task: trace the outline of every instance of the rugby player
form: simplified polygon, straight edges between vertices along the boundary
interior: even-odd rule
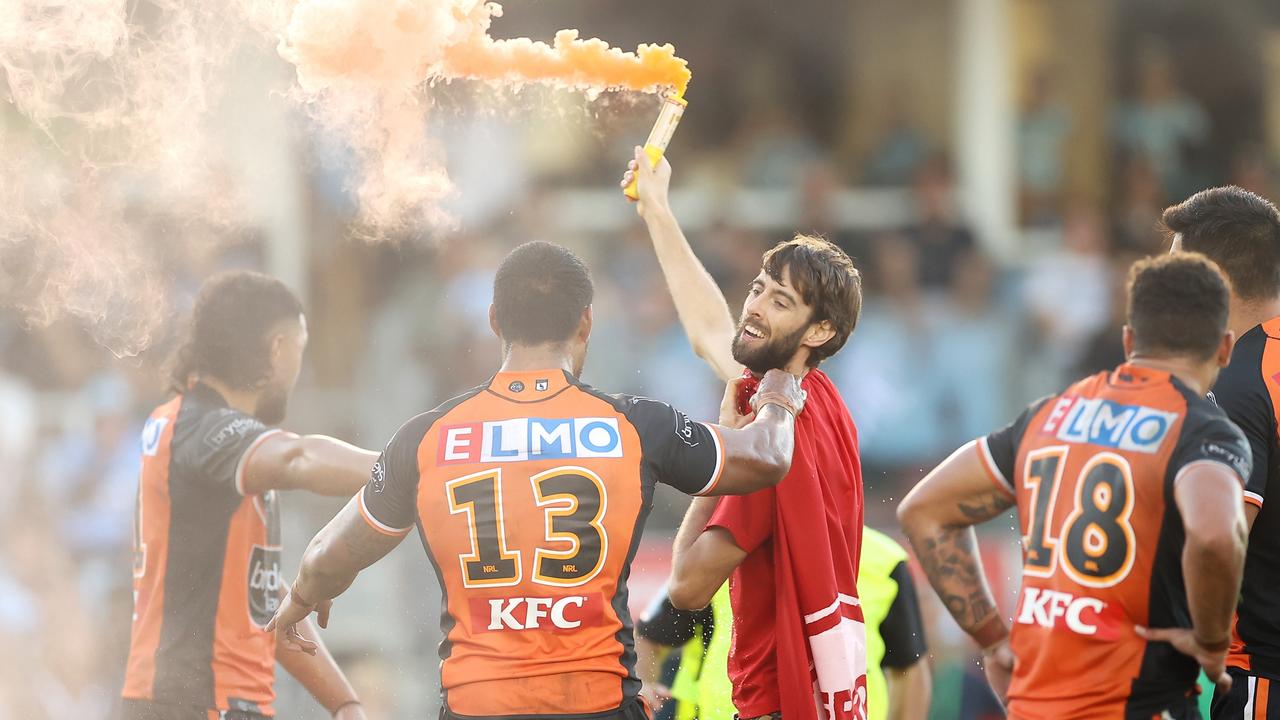
[[[1228,693],[1216,692],[1210,715],[1214,718],[1280,718],[1280,700],[1269,702],[1270,686],[1280,679],[1280,579],[1280,502],[1263,503],[1268,494],[1280,496],[1280,315],[1280,214],[1272,203],[1237,186],[1206,190],[1163,212],[1163,223],[1174,250],[1198,251],[1218,263],[1232,283],[1230,326],[1237,338],[1231,361],[1213,387],[1212,396],[1244,433],[1252,450],[1253,468],[1245,486],[1245,517],[1251,528],[1241,594],[1228,659],[1228,671],[1236,681]]]
[[[272,717],[276,660],[335,717],[348,720],[364,718],[354,690],[322,646],[313,657],[278,651],[274,635],[264,629],[278,606],[283,590],[277,490],[302,489],[323,495],[348,496],[364,483],[377,455],[325,436],[301,436],[272,427],[284,420],[288,398],[298,375],[308,335],[300,301],[281,281],[253,272],[232,272],[210,279],[202,288],[194,306],[188,338],[173,368],[174,397],[153,412],[142,431],[142,467],[135,518],[134,615],[122,704],[125,720],[253,720]]]
[[[1137,262],[1130,272],[1124,365],[1076,382],[1063,393],[1037,401],[1008,426],[962,447],[921,481],[899,505],[898,516],[928,578],[957,623],[983,648],[985,673],[1013,718],[1197,718],[1197,663],[1221,687],[1231,683],[1224,669],[1232,615],[1243,566],[1246,536],[1241,487],[1253,464],[1245,437],[1204,394],[1230,358],[1233,336],[1227,328],[1229,293],[1226,278],[1201,255],[1180,253]],[[986,582],[972,526],[1000,516],[1015,505],[1022,529],[1023,580],[1011,635]]]
[[[727,579],[736,624],[729,664],[734,703],[743,719],[766,717],[780,712],[791,720],[866,716],[866,639],[856,585],[863,527],[863,492],[855,426],[835,386],[817,366],[842,348],[855,328],[861,305],[861,277],[846,254],[829,241],[799,235],[768,250],[735,324],[723,294],[696,257],[667,202],[672,168],[665,159],[652,167],[638,147],[621,184],[637,179],[638,213],[646,224],[679,316],[694,349],[723,379],[734,379],[748,397],[758,376],[778,367],[800,377],[808,396],[805,413],[798,419],[796,453],[789,477],[775,490],[721,500],[694,500],[677,535],[668,594],[676,608],[704,608]],[[817,705],[809,661],[817,665]]]
[[[316,648],[295,626],[315,609],[325,627],[332,598],[348,587],[359,571],[390,552],[416,524],[444,594],[442,658],[443,719],[527,716],[644,719],[625,584],[657,482],[694,494],[744,493],[777,484],[791,465],[794,419],[805,403],[796,377],[778,370],[763,379],[754,422],[736,430],[695,422],[662,402],[601,392],[579,381],[592,327],[593,284],[583,262],[563,247],[534,241],[513,249],[497,270],[489,321],[504,350],[500,369],[487,383],[407,422],[386,446],[366,487],[311,542],[290,593],[272,624],[281,638],[307,652]]]

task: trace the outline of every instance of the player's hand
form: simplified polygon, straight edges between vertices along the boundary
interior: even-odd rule
[[[721,403],[718,422],[722,426],[732,429],[740,429],[755,419],[755,412],[744,415],[739,412],[738,398],[744,378],[739,377],[728,381]]]
[[[651,683],[645,682],[642,686],[640,694],[648,704],[650,709],[653,713],[657,713],[666,701],[670,700],[672,696],[670,688],[659,683]]]
[[[671,174],[671,166],[665,157],[661,157],[657,166],[651,166],[649,160],[642,147],[636,145],[633,159],[628,163],[628,167],[620,183],[620,187],[626,188],[634,179],[637,183],[637,214],[643,218],[656,211],[662,211],[669,208],[668,199]]]
[[[790,405],[796,416],[802,411],[806,397],[806,393],[801,387],[799,378],[784,370],[772,369],[767,372],[761,380],[755,396],[752,400],[752,407],[758,410],[761,405],[772,399],[780,400]]]
[[[276,633],[278,643],[282,643],[287,650],[304,652],[310,655],[316,655],[318,643],[303,636],[298,630],[297,625],[308,617],[313,611],[317,613],[320,626],[326,629],[333,600],[326,600],[315,605],[306,605],[299,601],[296,594],[291,589],[273,617],[266,627],[266,631]]]
[[[334,720],[367,720],[367,717],[361,704],[357,702],[353,702],[339,708],[332,716]]]
[[[1176,650],[1195,659],[1204,671],[1208,678],[1214,681],[1219,690],[1225,693],[1230,689],[1232,682],[1230,675],[1226,671],[1225,662],[1230,640],[1223,641],[1210,646],[1198,639],[1193,629],[1173,628],[1157,629],[1135,626],[1135,630],[1138,635],[1151,642],[1167,642]]]
[[[1008,640],[1005,640],[983,651],[983,669],[988,682],[1002,704],[1007,704],[1007,697],[1013,671],[1015,657],[1009,645]]]

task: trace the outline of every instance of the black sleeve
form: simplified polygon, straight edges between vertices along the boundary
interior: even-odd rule
[[[1253,468],[1252,452],[1249,443],[1240,429],[1226,417],[1224,413],[1206,400],[1196,398],[1196,403],[1188,408],[1188,415],[1169,464],[1169,477],[1174,481],[1182,469],[1194,463],[1205,461],[1217,462],[1230,468],[1246,483],[1251,476]]]
[[[255,417],[230,408],[220,408],[202,415],[189,440],[176,447],[174,461],[180,465],[191,470],[193,476],[202,478],[213,492],[225,492],[229,500],[243,495],[243,475],[248,457],[261,441],[280,431],[268,427]]]
[[[1270,395],[1256,363],[1250,368],[1246,362],[1252,342],[1241,341],[1234,352],[1242,354],[1240,367],[1234,355],[1231,365],[1223,372],[1215,386],[1211,397],[1243,433],[1248,444],[1252,470],[1246,477],[1245,490],[1249,500],[1259,505],[1263,502],[1277,438],[1276,418]]]
[[[1016,492],[1015,481],[1015,466],[1020,444],[1030,422],[1046,403],[1053,400],[1055,396],[1047,396],[1031,404],[1013,422],[978,440],[978,445],[984,456],[984,460],[998,480],[1012,492]]]
[[[360,495],[362,508],[366,518],[378,530],[395,534],[405,533],[415,525],[417,518],[416,498],[419,480],[418,451],[427,431],[439,414],[433,412],[417,416],[400,428],[386,446],[373,467],[370,479]]]
[[[719,479],[723,463],[723,452],[717,432],[706,424],[693,421],[683,413],[664,403],[643,398],[621,398],[624,413],[639,435],[645,463],[653,472],[657,480],[688,494],[705,495],[712,491]]]
[[[880,633],[885,645],[882,667],[904,669],[911,666],[928,652],[921,612],[910,570],[906,562],[900,562],[889,576],[897,582],[898,591],[880,628]]]
[[[641,637],[664,646],[675,647],[682,645],[694,637],[699,625],[703,626],[703,637],[709,637],[714,623],[712,610],[708,607],[698,611],[677,610],[671,603],[665,587],[644,612],[637,626],[637,631]]]

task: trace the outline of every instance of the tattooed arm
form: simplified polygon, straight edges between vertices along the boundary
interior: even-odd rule
[[[1012,659],[1006,644],[1008,629],[997,608],[983,570],[973,526],[1001,515],[1014,505],[1012,493],[988,474],[976,443],[970,443],[955,452],[915,487],[899,505],[898,518],[930,583],[957,622],[995,661],[987,664],[988,675],[1002,699],[1007,688],[1007,671],[1003,677],[990,677],[1012,669]]]
[[[327,627],[332,600],[348,588],[359,572],[383,557],[398,545],[405,535],[382,532],[374,528],[362,517],[359,507],[359,496],[355,496],[312,540],[304,553],[297,579],[267,629],[276,632],[278,640],[291,647],[314,655],[317,644],[299,635],[296,625],[313,611],[317,613],[320,627]]]

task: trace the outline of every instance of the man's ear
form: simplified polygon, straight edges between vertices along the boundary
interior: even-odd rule
[[[491,304],[489,308],[489,324],[492,332],[499,340],[504,342],[496,320],[496,305]]]
[[[1132,327],[1126,324],[1123,328],[1122,333],[1122,343],[1124,355],[1127,360],[1131,358],[1133,354],[1135,341]]]
[[[836,332],[834,327],[829,320],[824,320],[816,323],[811,323],[802,342],[803,345],[810,348],[817,348],[823,346],[835,336]]]
[[[585,308],[579,321],[577,332],[578,339],[584,343],[588,342],[593,326],[593,307],[589,305]]]
[[[1219,367],[1224,368],[1228,365],[1230,361],[1235,340],[1234,332],[1228,330],[1224,335],[1217,352],[1217,363]]]

